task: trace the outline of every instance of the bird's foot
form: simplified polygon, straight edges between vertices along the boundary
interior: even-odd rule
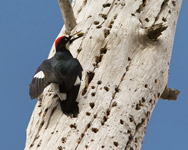
[[[75,102],[70,105],[69,106],[67,100],[63,101],[60,101],[61,110],[62,110],[65,115],[72,117],[77,117],[79,112],[78,102]]]

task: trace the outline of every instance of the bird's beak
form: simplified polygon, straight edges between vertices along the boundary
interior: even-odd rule
[[[70,40],[70,44],[77,39],[83,36],[85,34],[83,32],[79,31],[73,34],[74,35],[69,35]],[[74,36],[77,35],[77,37],[73,38],[73,36]]]

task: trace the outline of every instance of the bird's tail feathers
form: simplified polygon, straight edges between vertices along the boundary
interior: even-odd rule
[[[80,86],[81,85],[75,85],[77,86],[73,86],[73,87],[68,93],[67,91],[67,96],[65,101],[60,101],[60,105],[63,112],[64,113],[68,115],[73,115],[75,117],[78,115],[79,111],[78,102],[76,102],[76,101],[78,94]]]

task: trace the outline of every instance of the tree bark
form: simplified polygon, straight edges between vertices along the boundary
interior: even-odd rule
[[[72,44],[70,48],[73,55],[78,58],[83,67],[83,78],[78,99],[80,112],[77,118],[70,118],[63,114],[56,97],[50,87],[46,88],[40,102],[38,101],[32,115],[27,129],[27,133],[25,150],[95,150],[109,150],[113,149],[118,150],[140,150],[141,148],[148,122],[155,106],[159,98],[163,94],[168,81],[168,73],[177,21],[182,1],[166,0],[139,0],[135,1],[129,0],[74,0],[72,4],[77,24],[71,33],[81,30],[85,33],[83,38]],[[54,45],[48,57],[52,57],[55,52]],[[63,28],[60,34],[65,33],[65,28]]]
[[[76,21],[75,19],[73,10],[71,5],[70,0],[58,0],[60,9],[62,14],[62,16],[64,19],[64,23],[66,28],[65,33],[70,34],[71,30],[76,26]]]

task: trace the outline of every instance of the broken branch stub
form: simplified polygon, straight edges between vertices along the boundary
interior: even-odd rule
[[[163,31],[167,29],[167,26],[165,26],[161,23],[157,24],[155,24],[150,27],[146,29],[147,37],[151,40],[156,41],[159,36],[161,35]]]
[[[160,98],[161,99],[173,100],[177,100],[177,98],[180,93],[180,91],[176,89],[166,87]]]

